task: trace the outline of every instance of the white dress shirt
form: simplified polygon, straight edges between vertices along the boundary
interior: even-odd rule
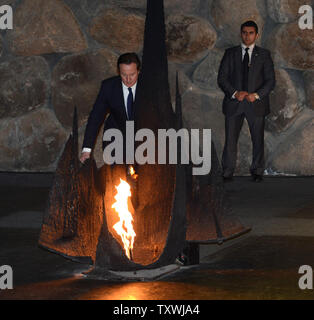
[[[122,82],[123,95],[124,101],[124,105],[127,117],[128,117],[127,102],[128,97],[129,93],[128,87]],[[130,88],[132,89],[133,97],[133,101],[135,100],[135,96],[137,84],[137,82]],[[85,152],[89,152],[89,153],[93,150],[90,148],[85,148],[87,147],[83,148],[82,153]]]
[[[242,43],[241,42],[242,54],[242,61],[243,61],[246,50],[244,49],[249,48],[248,52],[249,56],[249,64],[250,66],[252,54],[255,46],[255,43],[254,43],[251,45],[249,47]],[[235,95],[237,92],[236,90],[232,96],[232,99],[235,99]]]
[[[246,47],[247,48],[249,48],[248,52],[249,56],[249,64],[251,63],[251,59],[252,55],[255,45],[255,44],[254,42],[251,46],[247,47],[245,44],[241,43],[242,53],[242,61],[243,61],[246,50],[245,52]]]
[[[124,103],[127,116],[128,114],[127,105],[127,101],[129,93],[128,87],[122,82],[123,93],[124,99]],[[133,97],[133,101],[135,100],[135,96],[136,90],[137,82],[130,88],[132,89]]]

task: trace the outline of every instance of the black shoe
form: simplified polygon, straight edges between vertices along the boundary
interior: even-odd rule
[[[254,174],[252,176],[252,181],[255,182],[262,182],[263,178],[263,176],[262,175]]]

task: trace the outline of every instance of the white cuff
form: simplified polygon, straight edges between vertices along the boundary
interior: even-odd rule
[[[86,152],[91,153],[92,149],[90,148],[86,148],[85,146],[82,150],[82,153]]]
[[[232,100],[233,99],[237,98],[235,96],[238,91],[235,91],[232,96]]]

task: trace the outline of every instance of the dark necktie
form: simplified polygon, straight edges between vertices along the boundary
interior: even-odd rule
[[[129,88],[128,87],[129,93],[127,100],[127,105],[128,119],[131,120],[132,120],[133,108],[133,95],[132,90],[133,89]]]
[[[242,71],[243,69],[242,86],[242,90],[244,91],[248,91],[248,82],[249,64],[249,56],[248,52],[249,48],[246,48],[245,51],[246,51],[244,57],[243,62],[243,66]]]

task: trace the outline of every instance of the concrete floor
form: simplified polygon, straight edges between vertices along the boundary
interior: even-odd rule
[[[0,182],[0,265],[10,265],[13,269],[13,290],[0,290],[0,299],[85,299],[126,300],[130,299],[153,300],[262,299],[314,299],[314,290],[302,290],[297,286],[300,276],[298,272],[300,265],[308,265],[314,268],[314,177],[267,177],[261,184],[251,183],[249,177],[237,177],[234,182],[226,184],[226,189],[231,199],[234,211],[244,225],[253,227],[251,232],[221,245],[211,245],[201,246],[201,264],[193,267],[181,267],[180,270],[157,281],[138,282],[126,281],[108,281],[88,279],[82,276],[81,272],[88,270],[90,266],[72,262],[60,256],[41,249],[37,245],[42,216],[48,194],[50,180],[45,180],[42,175],[31,188],[25,179],[18,181],[7,179]]]

